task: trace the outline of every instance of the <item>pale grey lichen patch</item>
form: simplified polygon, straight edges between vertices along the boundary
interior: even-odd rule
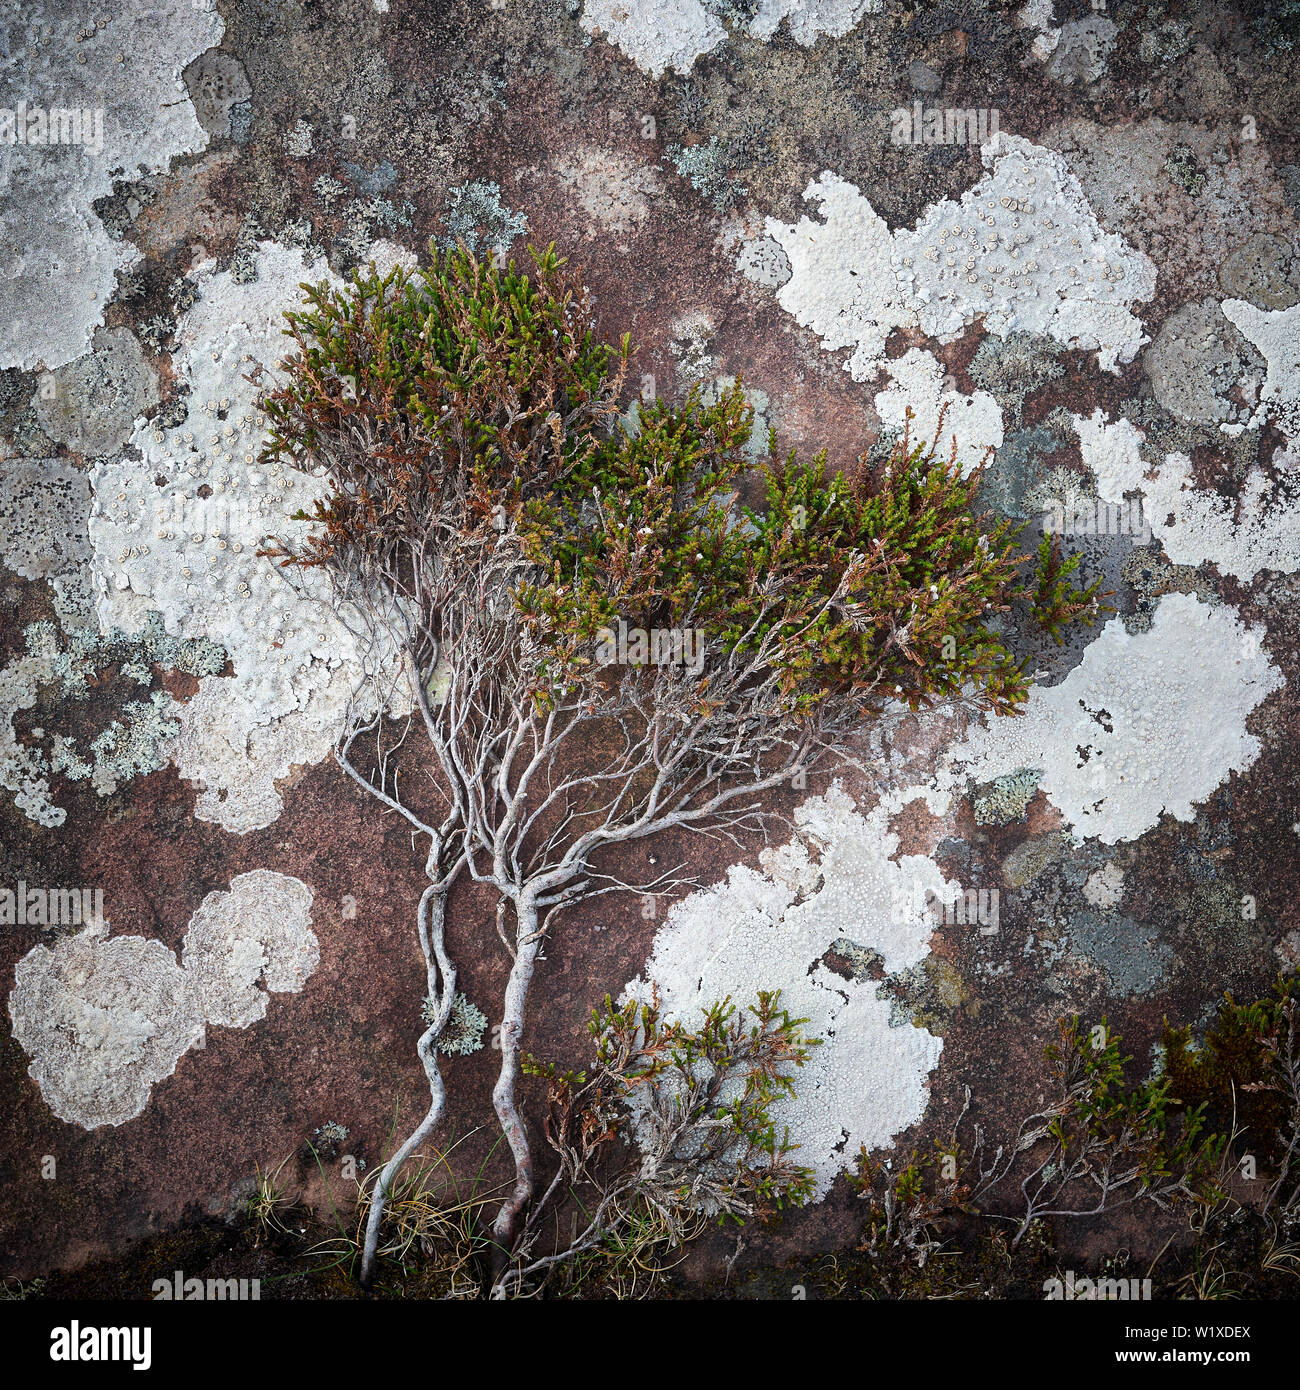
[[[1210,298],[1180,306],[1164,323],[1153,343],[1144,351],[1143,364],[1157,400],[1176,417],[1194,424],[1248,424],[1266,371],[1263,357],[1227,319],[1216,299]]]
[[[172,1073],[180,1057],[204,1037],[204,1022],[189,980],[165,944],[133,936],[107,937],[107,926],[99,922],[50,946],[38,945],[18,963],[8,1008],[16,1041],[32,1059],[29,1070],[55,1116],[88,1129],[124,1123],[143,1111],[155,1083]]]
[[[1013,773],[1001,776],[976,789],[973,799],[973,810],[976,823],[983,825],[1006,825],[1024,818],[1029,804],[1036,792],[1042,773],[1036,769],[1022,769]]]
[[[239,834],[270,824],[282,809],[275,780],[328,754],[348,701],[362,679],[355,638],[332,609],[327,585],[305,576],[293,584],[259,550],[269,535],[298,539],[311,528],[293,514],[311,508],[324,484],[292,466],[257,461],[266,430],[257,401],[284,349],[283,312],[299,301],[302,281],[320,277],[324,267],[270,240],[256,243],[256,281],[243,283],[208,260],[192,273],[198,296],[180,317],[171,366],[185,413],[137,423],[130,452],[96,466],[90,528],[100,625],[139,628],[151,609],[162,613],[169,631],[219,643],[230,656],[233,677],[201,681],[199,691],[183,708],[175,755],[180,773],[200,788],[194,814]]]
[[[1065,85],[1089,86],[1107,75],[1109,55],[1116,45],[1118,30],[1114,22],[1105,15],[1095,14],[1081,20],[1068,22],[1058,30],[1056,43],[1046,67],[1047,75]]]
[[[668,346],[670,354],[676,359],[678,373],[681,383],[688,387],[711,375],[715,367],[714,348],[717,327],[707,310],[699,309],[685,314],[673,324],[672,333]]]
[[[232,54],[217,50],[209,50],[184,69],[184,80],[194,106],[197,120],[210,137],[220,139],[233,136],[232,124],[236,108],[250,101],[253,92],[242,63]]]
[[[270,991],[298,991],[318,964],[318,944],[309,926],[312,891],[298,879],[261,869],[232,879],[230,893],[211,893],[190,920],[180,965],[164,943],[130,935],[109,938],[107,924],[98,922],[49,946],[37,945],[18,964],[8,1006],[15,1038],[32,1060],[28,1071],[58,1118],[87,1128],[125,1123],[145,1110],[154,1084],[172,1074],[181,1055],[204,1040],[206,1025],[247,1026],[266,1015],[267,994],[255,987],[260,979]]]
[[[765,288],[778,289],[788,281],[792,273],[789,258],[778,242],[766,235],[744,241],[737,256],[737,267],[745,277],[755,284]]]
[[[319,942],[310,928],[312,892],[301,880],[262,869],[235,876],[228,892],[210,892],[191,919],[182,947],[182,961],[204,1017],[211,1023],[244,1028],[265,1016],[269,992],[298,992],[319,963]]]
[[[725,882],[680,901],[657,936],[642,977],[629,983],[623,998],[649,999],[655,992],[666,1017],[692,1024],[714,1000],[752,1001],[758,990],[781,989],[781,1006],[809,1021],[806,1031],[825,1040],[794,1079],[796,1097],[780,1101],[772,1112],[778,1128],[789,1125],[791,1139],[802,1145],[798,1160],[815,1169],[817,1198],[826,1194],[836,1174],[851,1163],[860,1143],[872,1148],[888,1144],[900,1130],[922,1118],[928,1100],[927,1077],[938,1061],[942,1041],[923,1029],[892,1025],[890,1006],[871,977],[848,980],[822,962],[848,940],[878,958],[888,973],[904,972],[926,956],[934,923],[923,905],[926,888],[940,893],[947,886],[937,865],[921,854],[894,858],[900,846],[883,805],[863,816],[838,785],[823,797],[812,798],[796,811],[797,836],[788,844],[761,854],[762,872],[734,867]]]
[[[526,214],[512,211],[501,202],[501,190],[498,183],[480,180],[467,183],[452,189],[449,194],[449,205],[442,232],[437,239],[439,245],[452,248],[462,241],[473,252],[507,251],[516,239],[528,231]]]
[[[308,158],[314,151],[314,132],[311,123],[299,118],[284,136],[284,148],[289,157],[295,159]]]
[[[1249,301],[1258,309],[1275,310],[1290,308],[1300,300],[1300,248],[1283,237],[1261,232],[1254,235],[1230,254],[1219,269],[1219,283],[1225,296]]]
[[[488,1021],[486,1015],[462,993],[458,991],[454,996],[447,1025],[437,1042],[437,1050],[449,1055],[468,1055],[483,1048],[483,1037]],[[421,1015],[426,1024],[433,1022],[435,1016],[433,1001],[426,996],[422,1006]]]
[[[313,1130],[310,1142],[311,1146],[322,1159],[331,1160],[337,1157],[342,1144],[346,1143],[350,1133],[349,1127],[331,1120]]]
[[[6,60],[21,75],[20,92],[31,110],[66,109],[72,103],[100,111],[99,136],[74,142],[23,144],[0,142],[0,241],[8,248],[0,278],[0,364],[57,369],[83,353],[116,286],[116,274],[138,260],[138,251],[110,234],[92,208],[97,200],[113,194],[114,172],[156,172],[165,169],[173,157],[202,150],[209,140],[188,97],[180,74],[201,52],[219,42],[225,27],[215,5],[209,8],[181,0],[118,0],[109,13],[90,0],[34,0],[6,25]]]
[[[1083,887],[1083,894],[1089,903],[1100,909],[1107,909],[1117,907],[1124,897],[1124,873],[1118,864],[1111,860],[1090,874]]]
[[[670,69],[686,75],[699,58],[727,42],[729,30],[766,43],[785,22],[791,37],[803,47],[810,47],[823,35],[842,37],[858,24],[865,14],[880,12],[884,0],[639,0],[635,5],[623,0],[585,0],[581,20],[584,31],[607,38],[640,68],[656,78]]]
[[[1262,310],[1246,300],[1226,299],[1222,306],[1225,315],[1263,355],[1268,366],[1259,397],[1259,405],[1251,421],[1252,425],[1273,424],[1289,442],[1300,443],[1300,302],[1288,308],[1270,311]]]
[[[75,452],[90,457],[114,453],[128,441],[136,418],[160,402],[157,376],[134,335],[125,327],[95,330],[91,352],[42,379],[33,403],[40,426],[51,439],[62,443]]]
[[[1132,493],[1142,493],[1144,514],[1167,556],[1178,565],[1212,560],[1222,573],[1249,580],[1264,569],[1292,571],[1300,568],[1300,476],[1284,466],[1274,473],[1252,464],[1230,499],[1213,490],[1196,487],[1192,457],[1187,453],[1168,453],[1161,462],[1152,460],[1143,431],[1126,418],[1111,422],[1099,407],[1091,417],[1072,416],[1083,460],[1095,476],[1099,494],[1109,502],[1119,502]],[[1300,431],[1300,354],[1291,387],[1279,381],[1279,397],[1295,392],[1295,428]],[[1277,339],[1281,352],[1300,353],[1296,345],[1285,345]],[[1285,430],[1286,402],[1284,398],[1278,424]],[[1270,382],[1266,381],[1260,400],[1268,402]],[[1255,313],[1242,301],[1227,301]]]
[[[175,703],[166,692],[156,691],[145,701],[130,701],[122,707],[122,719],[115,719],[89,743],[94,762],[89,767],[78,759],[71,761],[72,743],[66,739],[59,752],[59,764],[54,770],[65,770],[71,781],[89,774],[95,791],[101,796],[113,795],[121,782],[161,769],[167,762],[169,742],[180,727],[170,715]]]
[[[638,230],[650,216],[653,200],[662,193],[663,179],[659,170],[651,165],[631,164],[616,150],[591,147],[576,150],[556,162],[555,171],[563,185],[572,192],[580,209],[595,226],[606,232],[622,234]]]
[[[1185,822],[1233,771],[1243,771],[1258,759],[1263,745],[1245,726],[1252,711],[1286,682],[1261,646],[1262,630],[1245,625],[1227,606],[1212,608],[1183,593],[1163,596],[1148,632],[1134,637],[1114,618],[1086,648],[1082,660],[1058,686],[1034,686],[1020,716],[976,729],[967,743],[945,751],[944,758],[980,783],[1027,768],[1041,769],[1040,790],[1061,813],[1077,842],[1094,835],[1107,845],[1137,839],[1167,814]],[[1185,738],[1187,710],[1214,710],[1214,718],[1201,723],[1196,740]]]
[[[55,592],[56,609],[62,622],[85,620],[93,606],[84,572],[91,555],[87,526],[91,495],[86,475],[61,459],[7,460],[0,472],[0,563],[27,580],[47,580]]]
[[[142,632],[132,637],[115,628],[105,635],[87,627],[66,633],[48,621],[31,624],[25,629],[25,651],[0,671],[0,785],[14,794],[15,805],[30,819],[49,828],[63,824],[67,812],[53,803],[50,777],[60,772],[70,780],[90,779],[101,797],[115,792],[122,781],[164,767],[180,727],[175,715],[181,708],[166,692],[154,691],[148,701],[127,701],[119,711],[124,719],[114,719],[89,745],[90,760],[78,753],[75,740],[55,730],[41,730],[38,742],[20,741],[15,726],[15,715],[35,706],[42,689],[52,687],[57,702],[86,699],[91,679],[113,663],[120,664],[122,674],[140,685],[149,685],[153,664],[200,677],[221,671],[225,661],[225,651],[205,639],[181,639],[165,633],[159,614],[151,613]]]
[[[1132,306],[1153,296],[1156,266],[1115,234],[1104,231],[1063,157],[1020,137],[1000,135],[980,147],[987,173],[956,202],[945,199],[930,205],[913,228],[892,229],[855,185],[828,171],[807,186],[803,198],[820,206],[822,220],[805,217],[792,226],[768,217],[765,231],[783,246],[794,272],[776,299],[796,320],[820,335],[824,349],[852,348],[844,367],[856,381],[870,380],[884,363],[886,341],[895,328],[916,329],[948,342],[981,316],[988,331],[1049,336],[1066,348],[1097,351],[1100,368],[1117,373],[1147,339]]]

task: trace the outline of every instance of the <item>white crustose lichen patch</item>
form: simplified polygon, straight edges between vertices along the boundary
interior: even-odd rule
[[[792,1016],[809,1018],[805,1031],[824,1040],[794,1077],[796,1097],[774,1107],[774,1119],[801,1146],[795,1158],[815,1170],[817,1196],[824,1196],[838,1172],[849,1166],[862,1143],[869,1149],[889,1144],[897,1133],[921,1119],[928,1101],[927,1077],[939,1060],[942,1040],[912,1025],[892,1026],[890,1004],[878,998],[875,980],[847,980],[821,962],[835,942],[845,937],[878,954],[891,974],[914,966],[928,953],[933,921],[919,901],[916,886],[942,892],[944,879],[937,866],[924,855],[891,859],[899,846],[883,806],[864,816],[836,786],[825,796],[811,799],[796,811],[797,835],[789,844],[762,854],[762,872],[735,866],[724,882],[677,903],[657,937],[642,976],[628,985],[623,998],[648,999],[656,989],[665,1015],[694,1025],[709,1004],[727,997],[742,1007],[762,990],[781,990],[781,1004]]]
[[[913,229],[891,230],[856,187],[829,171],[809,185],[804,198],[819,205],[823,221],[805,217],[793,226],[768,218],[767,231],[784,249],[794,272],[777,293],[778,302],[801,323],[819,334],[826,349],[852,348],[846,367],[855,381],[869,380],[883,363],[885,342],[895,328],[916,328],[947,342],[981,316],[988,331],[1003,336],[1017,331],[1049,336],[1067,348],[1097,351],[1100,367],[1114,372],[1147,340],[1131,308],[1154,294],[1155,266],[1116,235],[1103,231],[1062,157],[1019,137],[999,135],[980,148],[987,174],[959,200],[932,204]]]
[[[910,408],[912,415],[909,438],[912,443],[934,442],[937,454],[947,462],[954,448],[964,476],[969,474],[982,460],[989,448],[997,449],[1003,442],[1003,415],[994,397],[981,389],[968,396],[946,383],[943,366],[932,354],[913,347],[901,357],[887,362],[891,385],[875,396],[875,406],[883,425],[902,434]]]
[[[265,1016],[268,1002],[267,992],[298,992],[320,961],[317,938],[310,928],[311,890],[299,880],[266,870],[257,870],[232,878],[229,891],[209,893],[191,919],[182,948],[182,962],[207,1022],[234,1027],[246,1027]]]
[[[1166,813],[1186,822],[1231,772],[1248,769],[1262,751],[1260,741],[1246,730],[1247,717],[1285,682],[1261,645],[1261,633],[1241,623],[1229,607],[1210,607],[1189,594],[1164,595],[1148,631],[1132,636],[1117,616],[1085,650],[1081,663],[1057,686],[1033,688],[1020,718],[995,720],[948,753],[951,766],[980,783],[1022,768],[1042,770],[1039,788],[1060,811],[1077,840],[1092,835],[1109,844],[1137,839]],[[1213,718],[1198,721],[1194,737],[1188,732],[1189,711],[1213,711]]]
[[[96,923],[51,945],[36,945],[18,964],[8,1006],[15,1038],[31,1058],[29,1072],[57,1117],[88,1129],[125,1123],[145,1110],[155,1083],[172,1074],[181,1055],[204,1040],[206,1024],[245,1027],[266,1015],[267,991],[298,992],[318,963],[318,943],[310,927],[311,890],[298,879],[261,869],[234,878],[229,893],[211,893],[191,919],[182,950],[183,967],[164,943],[130,935],[110,937],[106,923]]]
[[[84,0],[29,0],[24,5],[6,5],[4,59],[6,74],[4,105],[13,109],[24,100],[29,136],[37,113],[76,108],[81,139],[50,143],[48,128],[39,144],[0,138],[0,242],[7,248],[0,274],[0,366],[59,368],[84,353],[115,289],[115,273],[139,260],[139,252],[125,241],[113,239],[92,206],[114,192],[114,179],[165,170],[173,158],[203,150],[208,142],[181,78],[186,66],[221,39],[225,28],[216,6],[176,0],[116,0],[110,8]],[[60,123],[58,134],[71,135],[71,124]],[[88,138],[82,109],[92,114]]]
[[[729,37],[722,20],[735,18],[735,6],[727,0],[612,0],[585,0],[580,24],[587,33],[608,39],[641,69],[657,79],[670,69],[688,75],[698,59],[720,47]],[[843,37],[867,14],[881,11],[883,0],[758,0],[754,12],[737,32],[766,43],[785,21],[793,38],[803,47],[811,47],[820,36]]]
[[[211,638],[229,653],[234,675],[204,680],[183,711],[175,761],[181,773],[200,788],[194,814],[238,834],[266,826],[283,808],[274,784],[296,765],[315,763],[327,755],[360,671],[356,643],[328,602],[328,586],[307,575],[290,576],[256,553],[271,536],[298,537],[311,525],[291,518],[323,492],[323,482],[287,465],[258,460],[266,429],[257,404],[286,348],[282,313],[300,303],[299,283],[329,276],[325,264],[308,265],[301,251],[261,241],[258,280],[242,284],[209,261],[197,274],[200,296],[179,322],[172,370],[189,388],[187,415],[172,429],[141,420],[131,440],[140,458],[121,457],[96,468],[91,526],[99,623],[132,630],[152,608],[164,614],[168,632]]]
[[[1090,417],[1072,416],[1083,460],[1096,477],[1099,496],[1117,504],[1129,493],[1142,493],[1144,513],[1166,554],[1175,564],[1215,563],[1221,572],[1248,582],[1264,569],[1291,573],[1300,568],[1300,476],[1284,470],[1275,482],[1258,465],[1250,469],[1236,498],[1195,487],[1191,459],[1186,453],[1169,453],[1161,463],[1150,467],[1140,454],[1145,435],[1127,419],[1108,421],[1100,407]]]

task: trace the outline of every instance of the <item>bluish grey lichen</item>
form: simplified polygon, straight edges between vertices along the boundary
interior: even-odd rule
[[[487,181],[473,181],[452,189],[449,195],[449,207],[442,232],[437,239],[439,245],[449,248],[463,242],[473,252],[507,251],[514,241],[527,231],[527,216],[521,212],[514,212],[502,204],[499,184]]]
[[[729,177],[732,161],[730,147],[714,137],[705,143],[688,147],[675,144],[668,146],[666,153],[679,175],[688,181],[695,191],[708,198],[717,210],[724,211],[748,195],[748,189]]]
[[[438,1050],[449,1055],[468,1055],[481,1049],[483,1045],[483,1037],[487,1024],[487,1018],[463,993],[457,992],[454,996],[447,1024],[437,1043]],[[422,1018],[426,1024],[431,1023],[435,1016],[433,1001],[427,996],[422,1006]]]
[[[1055,468],[1044,478],[1043,459],[1061,447],[1062,437],[1054,427],[1044,423],[1010,433],[982,476],[980,500],[991,509],[1010,517],[1028,518],[1048,508],[1063,495],[1053,489],[1067,476],[1073,479],[1072,489],[1078,491],[1082,481],[1077,474],[1066,474],[1065,470]]]
[[[92,784],[100,796],[112,795],[122,782],[161,769],[167,763],[166,744],[179,731],[179,724],[170,714],[176,704],[165,691],[154,691],[147,702],[131,701],[122,707],[122,719],[114,719],[89,745],[93,758]]]
[[[1036,769],[1021,769],[976,788],[973,800],[974,819],[980,825],[1005,825],[1024,818],[1029,803],[1035,794],[1042,772]]]
[[[1174,956],[1173,948],[1158,939],[1154,926],[1139,923],[1116,913],[1087,910],[1076,913],[1069,920],[1070,947],[1106,976],[1112,989],[1118,994],[1126,996],[1150,994],[1167,979]]]
[[[64,635],[52,622],[31,623],[24,631],[28,654],[50,660],[55,677],[60,681],[64,698],[83,699],[88,692],[88,681],[114,662],[147,670],[151,664],[199,678],[220,673],[227,659],[224,649],[205,638],[182,638],[166,633],[161,614],[151,611],[141,632],[131,635],[115,627],[107,634],[85,629]]]

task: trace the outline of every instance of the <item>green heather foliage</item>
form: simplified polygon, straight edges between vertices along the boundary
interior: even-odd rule
[[[1059,538],[1045,535],[1038,550],[1031,611],[1038,624],[1048,632],[1059,645],[1063,644],[1062,627],[1076,617],[1091,627],[1100,613],[1114,610],[1101,603],[1101,599],[1112,594],[1099,595],[1101,580],[1097,579],[1085,589],[1077,589],[1068,579],[1079,567],[1079,554],[1062,561]]]
[[[297,350],[289,362],[289,379],[262,402],[271,423],[265,454],[297,464],[325,464],[334,493],[309,516],[324,527],[295,563],[324,564],[342,547],[381,539],[398,546],[420,542],[432,498],[459,504],[463,531],[496,523],[529,495],[543,494],[581,466],[600,443],[622,379],[628,351],[596,342],[584,291],[551,250],[535,257],[536,278],[481,262],[461,252],[435,253],[433,265],[417,272],[357,270],[344,288],[302,285],[308,308],[285,315]]]
[[[1205,1112],[1217,1127],[1240,1129],[1245,1148],[1259,1155],[1261,1162],[1276,1164],[1297,1147],[1294,1082],[1298,1075],[1295,1036],[1297,1004],[1300,999],[1300,974],[1279,977],[1268,997],[1239,1005],[1228,992],[1213,1023],[1206,1028],[1203,1044],[1194,1045],[1190,1026],[1174,1027],[1166,1021],[1161,1040],[1164,1056],[1163,1069],[1171,1095],[1180,1104]]]
[[[794,1094],[793,1072],[806,1063],[818,1041],[802,1034],[806,1019],[793,1018],[780,1005],[779,992],[761,992],[744,1011],[727,999],[711,1004],[693,1027],[664,1018],[656,1002],[615,1005],[608,995],[588,1023],[595,1054],[587,1073],[565,1072],[525,1054],[524,1071],[548,1082],[547,1142],[556,1157],[557,1173],[529,1224],[536,1231],[541,1208],[563,1190],[576,1209],[575,1239],[563,1255],[530,1263],[527,1239],[507,1283],[516,1294],[559,1276],[563,1292],[598,1279],[630,1296],[643,1276],[653,1284],[676,1259],[683,1244],[710,1225],[774,1219],[786,1208],[804,1203],[814,1190],[814,1172],[794,1162],[795,1145],[773,1116],[773,1105]]]
[[[894,698],[915,708],[971,688],[978,704],[1008,713],[1027,697],[1027,674],[987,622],[1023,602],[1057,638],[1065,620],[1097,611],[1096,584],[1080,592],[1065,581],[1078,562],[1041,554],[1036,586],[1019,582],[1018,528],[1004,521],[987,526],[974,508],[982,469],[964,480],[956,462],[905,436],[882,471],[831,474],[823,453],[807,461],[771,450],[762,467],[763,506],[740,504],[752,415],[738,384],[709,404],[694,391],[683,403],[642,405],[633,428],[616,414],[629,349],[599,342],[585,292],[552,249],[534,254],[535,274],[478,261],[463,250],[438,253],[427,270],[359,271],[343,290],[304,286],[309,308],[287,315],[296,350],[286,383],[268,396],[269,455],[327,467],[333,493],[309,517],[319,528],[302,549],[268,550],[288,564],[337,564],[349,547],[389,548],[400,585],[402,549],[436,543],[479,555],[508,529],[529,565],[514,584],[515,599],[538,640],[535,696],[542,703],[590,679],[598,630],[622,619],[632,627],[702,630],[709,655],[694,692],[697,711],[711,709],[711,662],[758,652],[780,688],[784,717],[807,715],[832,695],[869,715]]]

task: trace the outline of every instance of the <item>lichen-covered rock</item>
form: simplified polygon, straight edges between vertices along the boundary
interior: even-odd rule
[[[1176,417],[1189,422],[1215,424],[1245,424],[1251,419],[1264,374],[1264,359],[1226,317],[1218,301],[1209,298],[1181,306],[1164,322],[1154,342],[1146,349],[1143,362],[1157,400]]]
[[[87,526],[91,500],[87,475],[62,459],[8,459],[0,470],[0,562],[22,578],[47,580],[55,592],[56,609],[64,623],[84,622],[92,615],[87,570],[91,552]]]
[[[91,351],[43,379],[34,402],[37,417],[47,436],[90,458],[115,452],[125,444],[138,417],[160,402],[157,376],[133,334],[126,328],[96,329]]]
[[[38,144],[0,140],[0,239],[8,249],[0,276],[0,364],[59,369],[84,352],[115,288],[115,275],[138,260],[138,251],[111,236],[91,206],[113,193],[113,171],[161,171],[177,156],[201,150],[208,144],[181,79],[182,70],[199,54],[220,41],[225,26],[216,8],[180,0],[117,4],[108,11],[88,0],[36,0],[6,7],[5,61],[22,81],[8,86],[26,99],[30,136],[36,112],[77,109],[78,138],[52,142],[47,131]],[[72,134],[70,122],[58,135]],[[84,111],[92,116],[86,133]],[[103,102],[111,92],[111,111]]]
[[[62,1120],[88,1128],[126,1123],[146,1107],[154,1084],[173,1072],[180,1056],[204,1037],[204,1022],[189,978],[179,967],[172,952],[160,942],[133,936],[109,937],[107,925],[95,924],[50,946],[38,945],[18,963],[8,1005],[15,1038],[32,1059],[30,1071],[52,1111]]]
[[[728,997],[741,1006],[762,990],[781,990],[781,1005],[795,1017],[807,1017],[806,1034],[824,1039],[796,1077],[796,1098],[777,1102],[772,1117],[801,1146],[797,1160],[815,1170],[817,1197],[824,1196],[837,1173],[852,1163],[860,1144],[877,1148],[922,1116],[928,1099],[927,1077],[939,1059],[942,1041],[921,1028],[892,1025],[890,1008],[865,970],[849,982],[821,961],[828,952],[841,953],[846,935],[864,962],[868,955],[889,972],[903,972],[924,958],[934,923],[925,908],[925,889],[941,894],[947,885],[936,865],[923,855],[892,859],[899,846],[883,807],[864,817],[845,793],[835,787],[826,796],[810,799],[796,812],[797,837],[788,844],[763,854],[763,872],[734,867],[724,882],[678,902],[657,937],[642,976],[628,985],[624,997],[648,999],[656,989],[665,1016],[694,1025],[707,1005]]]
[[[1086,649],[1082,661],[1059,685],[1033,688],[1022,715],[980,730],[946,756],[980,782],[1025,768],[1040,770],[1039,788],[1060,812],[1077,840],[1092,835],[1109,844],[1136,839],[1167,814],[1186,822],[1232,771],[1245,770],[1260,755],[1261,741],[1246,730],[1247,717],[1285,681],[1260,644],[1260,633],[1240,622],[1228,607],[1212,608],[1183,593],[1163,597],[1148,632],[1133,637],[1116,617]],[[1187,736],[1187,711],[1213,711],[1213,718],[1199,723],[1195,739]]]
[[[310,928],[312,891],[298,879],[266,870],[255,870],[232,878],[229,891],[209,893],[191,919],[182,947],[182,962],[203,1017],[210,1023],[244,1028],[266,1015],[268,992],[297,992],[319,963],[319,943]]]
[[[1142,494],[1145,514],[1157,539],[1174,564],[1215,563],[1221,572],[1249,580],[1264,569],[1292,572],[1300,567],[1300,475],[1284,467],[1273,478],[1261,467],[1251,467],[1235,498],[1195,486],[1191,456],[1174,452],[1152,467],[1143,456],[1144,433],[1128,419],[1109,422],[1099,407],[1090,418],[1073,417],[1084,463],[1094,472],[1100,497],[1116,504],[1133,492]]]
[[[821,335],[825,349],[853,348],[845,366],[855,380],[867,380],[883,362],[886,339],[894,329],[916,327],[944,341],[953,338],[980,315],[989,331],[1004,335],[1017,331],[1049,336],[1070,349],[1097,350],[1100,368],[1113,371],[1132,358],[1146,337],[1132,307],[1152,297],[1156,267],[1113,233],[1104,231],[1061,156],[1016,136],[999,136],[980,147],[987,174],[957,202],[942,201],[928,208],[914,229],[892,231],[856,187],[829,171],[807,186],[804,199],[819,203],[824,221],[804,217],[796,226],[768,218],[767,231],[784,249],[794,271],[776,298],[798,321]]]
[[[90,521],[99,622],[132,630],[153,610],[163,613],[168,632],[218,642],[229,654],[234,676],[203,684],[183,711],[177,766],[199,789],[198,816],[240,834],[272,823],[282,807],[274,785],[293,765],[315,763],[327,754],[349,699],[361,681],[355,640],[330,607],[328,585],[307,574],[294,583],[258,552],[269,536],[296,536],[311,528],[292,514],[311,507],[321,488],[319,481],[283,464],[262,465],[257,457],[265,432],[256,403],[284,349],[282,313],[299,300],[299,284],[310,274],[329,275],[324,264],[310,265],[301,250],[260,242],[255,281],[206,263],[195,275],[200,292],[179,321],[172,369],[188,387],[185,416],[173,425],[141,420],[131,440],[141,456],[101,462],[94,474],[95,501]]]
[[[55,1115],[86,1128],[122,1124],[143,1112],[155,1083],[172,1073],[182,1053],[203,1041],[206,1025],[246,1027],[266,1015],[267,991],[298,992],[319,961],[318,943],[310,927],[311,890],[300,880],[264,869],[234,877],[229,892],[209,894],[190,920],[182,951],[182,965],[163,943],[129,935],[109,937],[107,923],[97,922],[78,933],[32,949],[18,964],[8,1006],[16,1039],[32,1059],[29,1071]]]

